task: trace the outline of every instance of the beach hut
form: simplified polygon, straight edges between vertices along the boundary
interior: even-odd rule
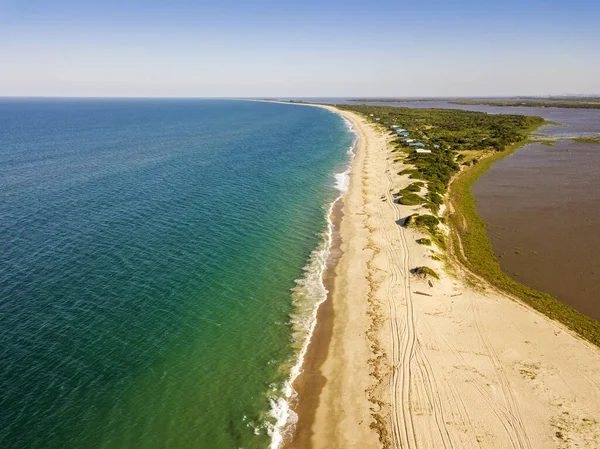
[[[370,117],[373,117],[375,115],[373,114],[369,114]]]
[[[431,153],[431,150],[418,148],[417,150],[416,148],[416,153]]]
[[[403,137],[405,137],[409,135],[409,132],[405,131],[397,131],[397,135]]]
[[[404,141],[403,142],[407,143],[411,143],[416,141],[413,139],[407,138],[402,140]]]
[[[374,119],[377,121],[380,121],[380,118],[378,117]]]
[[[414,147],[425,147],[425,145],[423,143],[419,142],[413,142],[415,143],[410,143],[409,146]]]

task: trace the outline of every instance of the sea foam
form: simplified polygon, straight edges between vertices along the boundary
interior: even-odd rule
[[[302,368],[307,350],[316,325],[318,308],[327,299],[328,291],[324,284],[324,276],[333,240],[334,225],[332,219],[334,207],[348,189],[350,182],[350,175],[356,147],[358,136],[351,122],[344,117],[345,126],[356,136],[348,150],[349,159],[346,169],[342,172],[334,174],[335,182],[334,186],[340,193],[329,205],[326,213],[327,227],[318,246],[310,255],[309,262],[303,269],[304,276],[296,281],[296,285],[292,290],[292,297],[294,308],[294,312],[291,318],[294,345],[297,352],[295,362],[289,372],[289,376],[279,393],[270,398],[270,414],[273,422],[267,424],[267,429],[271,439],[270,449],[278,449],[284,441],[289,440],[292,436],[296,426],[298,417],[291,406],[297,397],[297,392],[293,389],[293,385],[298,376],[302,373]]]

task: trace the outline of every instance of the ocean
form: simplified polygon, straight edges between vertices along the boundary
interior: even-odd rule
[[[293,421],[291,380],[296,374],[314,322],[316,305],[326,297],[322,275],[331,238],[330,207],[347,185],[348,168],[355,136],[342,117],[320,108],[245,101],[118,99],[0,99],[0,357],[0,448],[275,448]]]

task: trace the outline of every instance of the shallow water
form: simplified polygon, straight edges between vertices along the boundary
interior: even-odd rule
[[[323,238],[330,201],[339,195],[335,174],[345,170],[353,137],[341,118],[322,109],[250,102],[186,100],[10,100],[0,100],[0,237],[0,334],[2,362],[0,366],[0,448],[170,447],[261,448],[269,446],[273,429],[272,404],[282,394],[301,339],[305,337],[313,306],[320,298],[309,295],[291,296],[297,279],[312,279],[304,269]]]

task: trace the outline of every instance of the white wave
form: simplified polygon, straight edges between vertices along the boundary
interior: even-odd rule
[[[270,399],[270,414],[275,422],[266,424],[267,430],[271,438],[270,449],[278,449],[284,440],[289,439],[293,434],[298,418],[291,405],[297,394],[293,387],[294,382],[301,373],[306,353],[316,326],[318,308],[327,298],[328,292],[324,284],[324,276],[333,239],[334,226],[332,220],[332,215],[335,205],[342,197],[349,187],[351,169],[354,158],[358,136],[351,122],[344,118],[346,125],[355,136],[352,144],[348,150],[349,158],[346,171],[335,174],[335,186],[340,192],[339,196],[330,203],[327,213],[327,229],[322,235],[322,239],[319,245],[311,254],[308,265],[304,267],[304,276],[296,281],[297,286],[292,289],[292,295],[295,311],[292,317],[293,340],[297,346],[298,350],[296,361],[290,370],[289,376],[283,387],[281,392]]]
[[[349,148],[347,152],[350,156],[346,170],[340,173],[334,174],[336,181],[335,186],[340,192],[345,193],[348,189],[350,182],[350,177],[351,169],[355,154],[356,145],[358,140],[358,136],[355,131],[352,123],[348,120],[344,118],[346,125],[349,129],[355,136],[352,144]]]

